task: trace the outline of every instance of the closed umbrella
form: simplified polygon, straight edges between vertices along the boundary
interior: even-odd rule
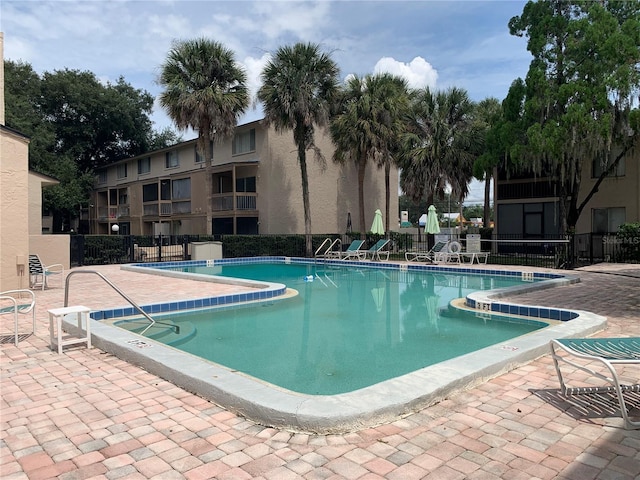
[[[431,205],[428,209],[427,220],[425,224],[425,233],[432,234],[436,234],[440,233],[440,229],[435,206]]]
[[[371,231],[373,234],[384,235],[385,231],[384,232],[384,227],[381,210],[377,208],[374,215],[374,219],[372,224]]]

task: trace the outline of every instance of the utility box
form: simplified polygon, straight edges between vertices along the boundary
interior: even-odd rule
[[[223,258],[222,249],[222,242],[212,241],[205,242],[191,242],[191,260],[200,260],[221,259]]]

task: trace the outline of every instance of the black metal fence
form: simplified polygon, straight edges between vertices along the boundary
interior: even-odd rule
[[[106,235],[73,235],[71,239],[71,266],[190,260],[194,257],[194,250],[199,243],[220,242],[222,258],[265,256],[305,257],[305,235],[186,235],[164,236]],[[567,268],[601,262],[640,263],[640,238],[627,238],[622,241],[614,234],[582,234],[572,238],[550,237],[531,239],[506,235],[481,235],[481,251],[489,252],[488,263],[503,265],[523,265],[554,268]],[[413,234],[392,232],[386,236],[390,239],[390,259],[403,260],[405,252],[427,252],[433,245],[435,237],[423,233]],[[334,248],[346,249],[352,240],[361,238],[358,233],[317,235],[312,236],[313,252],[319,249],[327,238],[341,240]],[[369,234],[365,236],[365,249],[374,244],[381,236]],[[460,242],[464,249],[467,243],[466,234],[447,237]]]

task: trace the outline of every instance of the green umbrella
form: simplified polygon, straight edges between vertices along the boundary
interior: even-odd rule
[[[432,234],[436,234],[440,233],[440,229],[435,206],[431,205],[428,209],[427,219],[425,225],[425,233]]]
[[[385,231],[384,232],[384,227],[381,210],[379,208],[375,211],[373,223],[371,227],[371,231],[373,234],[384,235]]]

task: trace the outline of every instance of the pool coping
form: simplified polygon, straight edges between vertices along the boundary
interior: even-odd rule
[[[344,433],[390,422],[444,399],[453,392],[467,389],[549,352],[549,342],[554,339],[589,335],[606,328],[606,318],[592,313],[578,310],[538,308],[538,312],[551,310],[570,313],[571,319],[555,323],[543,329],[355,391],[336,395],[309,395],[292,392],[201,358],[99,321],[92,322],[92,340],[95,346],[122,359],[135,364],[158,376],[236,413],[264,425],[309,433]],[[476,315],[481,317],[500,312],[504,305],[528,308],[534,307],[498,301],[502,296],[577,282],[578,277],[534,272],[546,280],[521,286],[472,293],[466,297],[467,306],[476,310]],[[363,266],[458,273],[485,274],[490,271],[498,275],[514,276],[513,271],[437,266],[355,261],[350,263]],[[309,263],[309,259],[289,259],[285,257],[260,257],[252,262],[284,261]],[[121,266],[125,270],[150,272],[147,264]],[[248,282],[263,284],[272,296],[282,285],[263,282]],[[194,264],[192,262],[169,262],[178,265]],[[66,329],[73,330],[73,324],[65,321]],[[256,297],[237,301],[261,301]],[[528,316],[537,321],[544,318]],[[113,313],[126,309],[113,309]]]

